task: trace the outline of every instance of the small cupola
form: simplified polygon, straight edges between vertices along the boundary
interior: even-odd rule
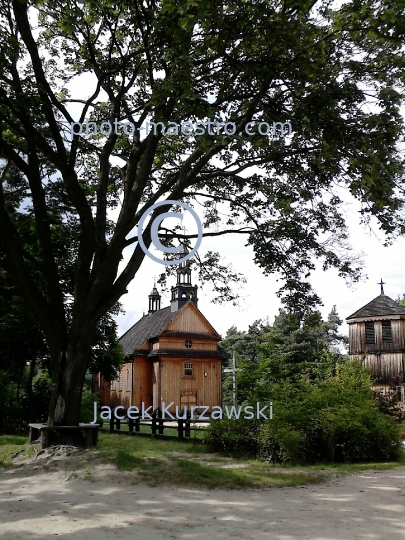
[[[149,299],[149,307],[148,314],[150,315],[161,309],[161,297],[156,287],[156,283],[154,283],[154,286],[151,292],[148,297]]]
[[[193,286],[191,282],[191,270],[189,260],[188,260],[179,264],[177,270],[177,284],[171,290],[171,312],[177,311],[183,307],[191,299],[197,307],[198,300],[197,295],[197,286]],[[178,254],[180,259],[189,253],[188,249],[184,246],[183,252]]]

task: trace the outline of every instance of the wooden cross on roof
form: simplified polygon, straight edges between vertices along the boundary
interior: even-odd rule
[[[381,295],[384,295],[385,294],[384,291],[383,285],[387,283],[383,282],[382,277],[381,280],[378,284],[380,285],[381,289]]]

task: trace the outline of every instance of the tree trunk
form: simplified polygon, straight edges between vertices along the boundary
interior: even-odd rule
[[[52,360],[52,382],[50,404],[48,421],[48,425],[55,425],[74,426],[79,425],[81,404],[82,390],[85,375],[90,358],[93,339],[95,329],[89,327],[89,324],[81,324],[76,326],[82,329],[78,336],[75,332],[71,332],[68,338],[66,347],[59,349],[59,354],[54,353]]]
[[[33,389],[32,385],[35,371],[36,361],[36,357],[31,359],[31,361],[26,390],[28,401],[28,414],[29,422],[35,422],[36,419],[35,416],[36,413],[35,408],[33,401]]]

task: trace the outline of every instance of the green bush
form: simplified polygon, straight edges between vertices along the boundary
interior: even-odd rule
[[[51,392],[51,379],[49,374],[47,370],[40,370],[40,371],[33,381],[33,398],[34,416],[37,422],[47,422],[49,409],[49,404]]]
[[[227,419],[217,420],[212,421],[211,426],[206,432],[205,437],[206,444],[215,450],[219,450],[223,452],[231,454],[235,456],[254,455],[258,452],[258,435],[259,423],[255,421]]]
[[[24,433],[28,431],[28,424],[30,420],[38,422],[44,422],[47,420],[50,394],[51,381],[47,370],[41,370],[38,375],[34,378],[32,386],[32,398],[30,399],[25,388],[20,388],[19,393],[17,390],[17,385],[10,381],[8,374],[0,371],[0,386],[4,389],[0,401],[0,432],[11,434]]]
[[[83,390],[82,396],[80,416],[80,421],[86,423],[92,422],[94,417],[94,402],[99,402],[99,393],[94,393],[89,390]],[[99,415],[98,418],[99,420]]]
[[[383,461],[397,459],[401,452],[400,432],[402,427],[390,416],[382,412],[373,396],[371,389],[372,382],[369,374],[363,371],[360,362],[349,360],[336,368],[336,374],[327,376],[322,380],[312,381],[306,376],[295,380],[285,379],[271,385],[267,399],[273,402],[273,419],[260,421],[240,420],[224,420],[214,422],[206,441],[213,447],[235,454],[256,455],[265,460],[276,462],[312,463],[325,461],[334,462]]]

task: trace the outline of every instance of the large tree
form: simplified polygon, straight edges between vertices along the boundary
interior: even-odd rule
[[[138,271],[145,257],[134,230],[144,212],[155,202],[165,199],[203,203],[205,234],[220,235],[230,231],[247,235],[247,243],[253,246],[256,262],[266,274],[278,271],[285,282],[281,291],[297,310],[319,300],[307,281],[317,257],[325,267],[335,266],[342,275],[357,278],[360,267],[349,252],[341,198],[344,189],[358,199],[364,220],[374,215],[388,234],[403,227],[400,215],[403,199],[403,161],[397,150],[403,128],[399,110],[403,88],[405,19],[402,2],[351,0],[335,11],[330,1],[230,0],[223,2],[183,0],[63,0],[0,0],[0,108],[2,165],[0,199],[1,266],[39,319],[51,353],[52,387],[49,422],[76,425],[79,417],[81,389],[98,321],[119,300]],[[110,135],[69,135],[70,122],[130,120],[137,128],[131,136],[113,129]],[[234,136],[214,127],[203,134],[164,135],[162,125],[198,120],[232,122],[237,126]],[[74,262],[66,272],[56,239],[57,235],[75,233]],[[257,122],[292,122],[293,136],[260,135]],[[35,241],[28,250],[20,238],[26,215],[33,217]],[[217,254],[211,252],[201,264],[202,277],[210,279],[210,264],[219,264]],[[148,133],[140,130],[146,121],[163,123]],[[148,248],[151,241],[151,220],[142,235]],[[119,270],[124,249],[132,246],[132,255]],[[176,229],[165,237],[169,242],[182,237]],[[249,122],[255,122],[251,136],[244,131]],[[152,213],[153,218],[168,209],[162,206]],[[219,293],[229,297],[226,286],[219,286]],[[32,278],[32,267],[42,283]]]

